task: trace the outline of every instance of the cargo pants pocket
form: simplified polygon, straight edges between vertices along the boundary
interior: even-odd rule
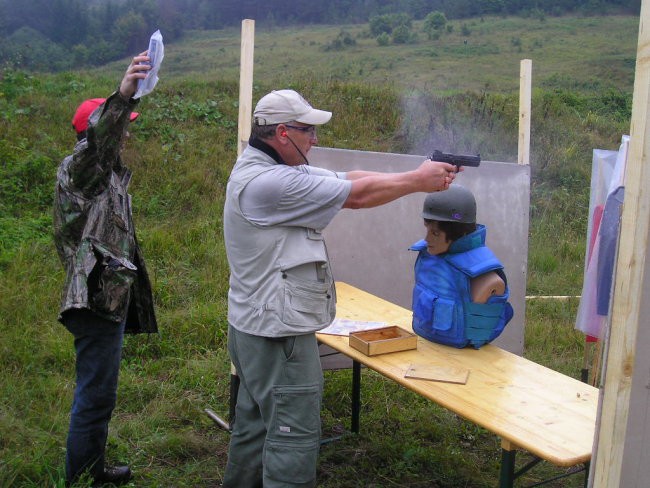
[[[274,387],[273,392],[275,410],[265,446],[263,463],[266,477],[276,481],[294,484],[307,483],[315,481],[320,439],[320,385],[301,386],[285,385]]]

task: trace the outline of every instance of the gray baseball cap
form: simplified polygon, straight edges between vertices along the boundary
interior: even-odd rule
[[[272,125],[294,121],[310,125],[321,125],[326,123],[331,119],[332,113],[328,111],[319,110],[312,107],[300,94],[293,90],[285,89],[281,90],[275,90],[261,98],[254,109],[254,122],[258,125]]]

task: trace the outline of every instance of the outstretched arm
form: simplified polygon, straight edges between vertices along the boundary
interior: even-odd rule
[[[151,67],[147,64],[139,64],[149,60],[146,51],[133,57],[124,75],[119,87],[119,96],[115,93],[110,96],[104,104],[101,110],[95,111],[89,118],[85,144],[77,144],[69,170],[75,185],[87,195],[92,196],[103,191],[108,183],[111,169],[118,159],[125,126],[129,120],[129,115],[136,102],[131,99],[137,88],[137,81],[145,77],[147,72]]]
[[[347,178],[352,181],[352,188],[349,195],[342,208],[350,208],[354,209],[375,207],[392,201],[412,193],[441,191],[447,189],[454,179],[456,174],[456,167],[450,164],[426,160],[416,170],[399,173],[379,173],[359,171],[352,171],[347,174]]]
[[[387,173],[366,171],[358,170],[353,170],[355,171],[350,171],[346,172],[346,179],[352,181],[356,180],[370,176],[375,176],[385,174]]]

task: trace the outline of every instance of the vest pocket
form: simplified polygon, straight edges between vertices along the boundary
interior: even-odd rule
[[[434,329],[437,331],[447,331],[452,328],[454,317],[454,301],[441,297],[434,293],[416,284],[413,303],[413,312],[420,323],[430,329]]]
[[[331,319],[330,314],[333,299],[330,280],[323,282],[304,280],[291,275],[290,271],[284,271],[283,276],[283,287],[282,322],[289,325],[299,326],[306,330],[317,330],[329,324]]]
[[[418,322],[424,326],[430,326],[433,318],[433,303],[437,295],[435,295],[416,283],[413,294],[413,305],[412,305],[414,317]]]
[[[442,297],[420,285],[415,284],[413,300],[413,329],[419,335],[431,341],[462,348],[467,343],[462,326],[462,319],[459,324],[457,308],[454,300]]]
[[[454,318],[454,301],[438,297],[439,298],[435,301],[433,319],[433,327],[438,331],[447,331],[452,329]]]

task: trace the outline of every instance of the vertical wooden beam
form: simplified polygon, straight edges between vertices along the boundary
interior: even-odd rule
[[[255,24],[254,20],[248,19],[242,21],[241,43],[240,66],[239,103],[238,128],[237,155],[241,154],[247,143],[251,132],[252,104],[253,71],[254,61],[254,28]],[[235,365],[231,363],[230,368],[231,372],[230,383],[229,418],[229,422],[225,423],[226,429],[231,431],[235,416],[235,411],[236,399],[239,386],[239,379]]]
[[[518,164],[530,165],[530,146],[531,112],[532,74],[532,62],[529,58],[520,61],[520,88],[519,111],[519,128],[518,151]]]
[[[646,273],[646,260],[650,223],[650,113],[650,35],[648,23],[650,19],[650,0],[643,0],[641,7],[629,148],[625,181],[625,198],[623,208],[614,288],[601,410],[597,430],[598,434],[591,483],[595,488],[607,488],[623,486],[647,486],[647,480],[637,479],[634,484],[622,483],[623,473],[623,458],[626,445],[632,444],[632,440],[627,438],[629,420],[643,422],[645,419],[631,419],[628,414],[630,409],[633,377],[646,373],[634,369],[637,347],[636,340],[640,325],[647,326],[647,317],[640,316],[644,298],[647,293],[643,286]],[[650,436],[646,431],[635,435]]]
[[[238,140],[237,154],[239,155],[243,150],[248,140],[251,130],[252,102],[253,71],[254,59],[254,31],[255,21],[250,19],[244,19],[242,22],[240,72],[239,99]]]

